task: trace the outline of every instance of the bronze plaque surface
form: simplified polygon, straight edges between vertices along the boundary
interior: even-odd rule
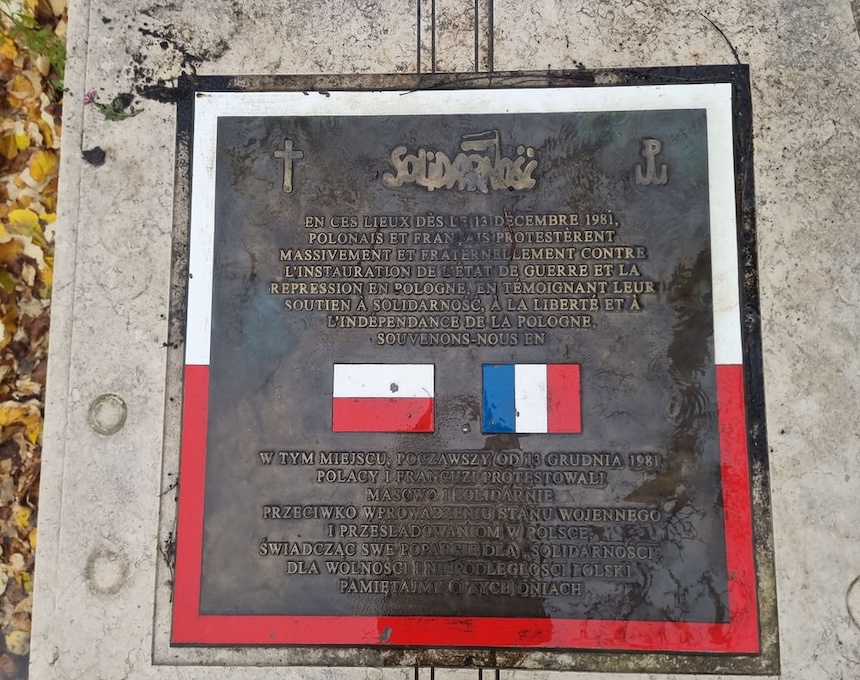
[[[737,78],[709,78],[683,85],[524,87],[367,91],[197,92],[193,95],[189,264],[183,429],[173,640],[178,644],[322,645],[715,654],[728,659],[763,659],[759,620],[771,617],[772,601],[761,602],[752,536],[768,518],[752,501],[756,458],[765,451],[756,330],[741,311],[755,307],[755,282],[739,234],[749,218],[738,210],[736,169],[750,160],[736,151]]]

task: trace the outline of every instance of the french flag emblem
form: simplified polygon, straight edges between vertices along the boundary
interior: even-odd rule
[[[334,364],[333,377],[332,432],[434,432],[434,364]]]
[[[580,364],[484,364],[483,369],[483,410],[482,433],[580,433],[582,429],[581,414]]]

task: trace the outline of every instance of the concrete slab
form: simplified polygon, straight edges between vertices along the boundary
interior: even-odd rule
[[[479,26],[479,67],[500,70],[618,67],[749,62],[754,109],[759,257],[783,679],[852,678],[860,665],[859,508],[854,490],[860,469],[860,417],[851,406],[858,397],[857,259],[854,254],[852,220],[859,211],[860,105],[855,85],[860,45],[849,0],[800,6],[784,1],[723,2],[717,14],[712,4],[690,0],[680,4],[633,2],[480,2],[476,22],[473,2],[437,2],[436,60],[427,51],[428,2],[400,5],[354,2],[185,2],[72,2],[51,362],[41,498],[31,672],[33,678],[412,678],[412,669],[260,668],[255,663],[287,658],[285,651],[222,650],[214,656],[175,653],[165,646],[166,621],[154,619],[155,601],[170,592],[156,567],[166,546],[158,541],[161,494],[169,489],[171,469],[160,469],[165,436],[178,431],[164,377],[182,339],[168,324],[172,243],[175,109],[166,90],[179,74],[376,73],[476,68],[473,26]],[[105,394],[118,395],[127,409],[125,425],[112,435],[91,427],[92,403]],[[104,102],[123,92],[139,92],[136,117],[110,122],[82,100],[90,89]],[[502,670],[504,680],[599,676]],[[84,163],[79,151],[96,146],[105,149],[108,162],[98,168]],[[477,677],[478,671],[438,671],[434,677]]]

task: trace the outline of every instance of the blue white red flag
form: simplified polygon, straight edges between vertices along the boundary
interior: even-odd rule
[[[578,433],[582,431],[581,411],[580,368],[579,364],[485,364],[483,368],[483,411],[482,432],[487,433]]]

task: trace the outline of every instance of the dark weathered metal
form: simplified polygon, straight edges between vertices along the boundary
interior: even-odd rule
[[[706,116],[699,110],[625,112],[307,117],[258,117],[253,112],[220,121],[218,137],[212,332],[200,614],[251,616],[415,616],[727,624],[729,612],[713,325]],[[744,270],[742,296],[748,421],[757,425],[750,439],[764,653],[705,657],[564,650],[556,654],[519,650],[378,650],[381,663],[408,662],[587,669],[770,672],[777,666],[769,523],[754,270]],[[334,426],[335,364],[417,364],[434,364],[433,425],[430,433],[374,431],[346,434]],[[581,431],[498,433],[487,428],[484,365],[579,365]],[[408,88],[666,82],[727,78],[735,84],[740,114],[749,116],[744,70],[669,70],[355,79],[354,87]],[[739,127],[737,157],[744,258],[754,257],[749,127]],[[224,89],[347,89],[350,79],[236,79],[194,82]]]
[[[221,121],[219,140],[207,490],[202,609],[256,614],[358,614],[364,612],[437,616],[545,616],[638,619],[721,620],[727,612],[714,362],[713,358],[705,121],[703,112],[647,112],[616,114],[544,114],[338,118],[237,118]],[[434,363],[436,431],[431,435],[347,434],[332,431],[332,368],[335,364]],[[483,434],[482,369],[483,364],[578,364],[581,368],[582,433],[578,434]],[[295,570],[320,569],[321,575],[290,578],[281,559],[263,558],[247,544],[268,539],[267,555],[289,544],[337,540],[359,549],[346,530],[368,540],[379,526],[403,536],[384,560],[429,593],[392,595],[378,573],[362,575],[361,569],[387,569],[362,559],[287,559]],[[510,177],[488,166],[487,174],[449,171],[437,180],[404,175],[424,149],[436,155],[526,160],[525,148],[538,150],[532,172]],[[339,525],[332,537],[323,518],[263,520],[264,510],[320,504],[358,508],[359,517]],[[672,180],[662,188],[640,183],[642,166],[654,166],[654,146],[642,148],[641,129],[663,140],[661,169],[671,168]],[[609,521],[578,518],[582,507],[635,510],[634,521]],[[441,582],[459,578],[476,593],[502,584],[499,594],[438,593]],[[329,451],[384,452],[343,466]],[[249,485],[241,500],[259,505],[255,511],[235,512],[238,479]],[[261,466],[258,451],[304,452]],[[472,134],[490,130],[479,152],[461,150]],[[517,596],[518,589],[565,591],[543,597]]]

